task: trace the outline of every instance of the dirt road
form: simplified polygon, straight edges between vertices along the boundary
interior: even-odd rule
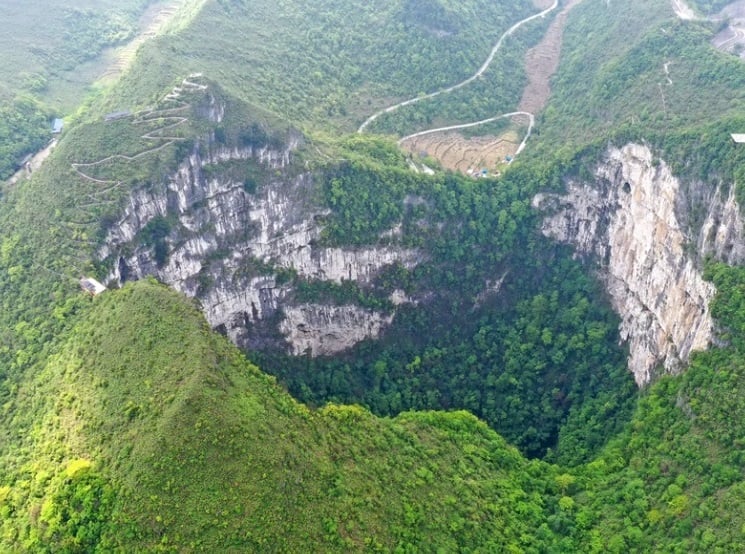
[[[501,115],[477,122],[424,131],[402,138],[398,143],[412,154],[426,153],[437,159],[445,168],[471,174],[480,174],[483,169],[492,171],[509,162],[523,151],[531,135],[534,123],[534,114],[543,110],[550,96],[550,79],[558,68],[563,34],[568,14],[581,0],[569,0],[549,27],[541,42],[526,54],[525,65],[528,80],[517,112]],[[486,124],[503,118],[510,118],[513,122],[508,129],[497,136],[491,135],[466,139],[458,130]],[[535,0],[533,4],[542,9],[549,3],[545,0]]]
[[[57,139],[53,139],[46,147],[35,154],[33,156],[28,162],[28,166],[20,169],[6,181],[10,185],[15,185],[20,179],[39,169],[44,161],[51,153],[57,144]],[[27,168],[30,168],[30,172]]]

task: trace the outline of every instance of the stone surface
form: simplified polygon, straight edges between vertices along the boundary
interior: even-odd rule
[[[280,325],[280,330],[292,347],[292,353],[296,355],[310,354],[314,356],[334,354],[349,348],[365,339],[378,337],[382,329],[392,322],[393,316],[361,308],[353,305],[335,306],[312,304],[306,304],[284,308],[284,318]]]
[[[732,186],[725,193],[721,186],[710,192],[704,184],[694,184],[685,191],[666,163],[655,159],[647,145],[629,144],[621,148],[611,148],[597,168],[594,183],[568,182],[566,195],[538,194],[532,204],[547,213],[541,229],[545,235],[575,247],[577,255],[594,262],[610,296],[613,307],[621,317],[620,335],[629,345],[629,367],[639,385],[647,384],[660,366],[667,372],[677,372],[693,351],[707,348],[713,337],[713,326],[709,311],[709,304],[715,292],[714,286],[703,280],[701,272],[702,256],[711,255],[730,263],[743,260],[742,220]],[[694,203],[684,195],[696,189],[695,203],[707,209],[703,224],[695,226],[687,210]]]
[[[320,220],[329,213],[311,200],[317,196],[313,174],[290,169],[292,155],[302,138],[290,134],[285,149],[253,148],[228,148],[207,141],[197,145],[167,182],[133,191],[117,223],[112,226],[98,255],[110,263],[109,281],[121,282],[151,275],[192,297],[198,297],[209,323],[226,334],[239,346],[249,348],[281,345],[284,336],[291,352],[304,352],[309,348],[315,354],[328,354],[351,346],[362,339],[376,336],[393,319],[391,314],[374,314],[349,306],[292,306],[292,289],[277,277],[277,269],[287,269],[306,279],[333,281],[351,280],[367,286],[384,267],[397,263],[411,269],[423,260],[420,251],[391,245],[365,248],[335,248],[319,246],[322,230]],[[236,161],[257,164],[267,176],[251,194],[246,191],[243,184],[220,174],[219,165]],[[156,263],[153,247],[141,240],[141,233],[148,223],[159,217],[168,218],[170,230],[166,239],[168,257],[162,265]],[[385,236],[394,240],[399,231],[395,227]],[[213,107],[216,117],[224,115],[218,107]],[[278,328],[283,312],[286,320]]]

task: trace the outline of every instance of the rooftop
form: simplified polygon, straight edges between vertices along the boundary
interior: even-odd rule
[[[83,290],[95,296],[107,290],[105,286],[93,278],[88,277],[84,277],[80,279],[80,285]]]

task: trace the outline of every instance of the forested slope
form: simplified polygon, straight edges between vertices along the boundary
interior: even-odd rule
[[[530,2],[500,2],[433,0],[386,1],[372,6],[368,3],[325,0],[310,5],[292,0],[261,2],[208,2],[194,23],[175,37],[164,37],[141,53],[144,62],[135,80],[124,79],[120,92],[123,97],[148,98],[159,90],[164,79],[177,79],[189,72],[201,72],[220,82],[231,94],[265,106],[279,114],[321,130],[354,130],[364,119],[396,98],[406,98],[433,91],[466,79],[478,69],[501,34],[515,22],[538,11]],[[416,125],[434,119],[468,116],[472,109],[498,110],[512,100],[518,102],[524,73],[519,59],[521,47],[514,47],[495,64],[495,69],[459,97],[459,103],[447,104],[447,114],[429,105],[411,115]],[[526,35],[519,35],[516,41],[526,41]],[[211,32],[216,26],[222,31],[218,34]]]
[[[709,264],[706,275],[720,291],[711,310],[718,319],[719,347],[695,356],[689,368],[636,394],[618,342],[617,320],[588,268],[541,235],[530,201],[538,190],[561,191],[568,179],[588,179],[607,141],[646,140],[692,183],[739,182],[742,152],[725,141],[738,122],[740,66],[735,59],[709,50],[706,26],[675,24],[667,4],[585,2],[574,13],[554,100],[541,121],[535,149],[496,180],[414,172],[391,140],[369,137],[328,138],[328,129],[348,128],[385,102],[465,77],[496,34],[524,12],[478,3],[393,3],[376,13],[364,4],[317,3],[307,21],[299,4],[289,1],[275,5],[212,1],[188,28],[144,48],[133,70],[112,93],[89,106],[42,169],[7,192],[0,203],[0,358],[2,366],[0,429],[0,545],[9,552],[246,552],[452,551],[475,552],[736,552],[744,549],[742,389],[745,279],[742,269]],[[131,193],[166,184],[199,143],[215,142],[230,150],[246,140],[278,143],[288,123],[266,114],[266,108],[306,127],[307,146],[295,153],[291,171],[305,171],[316,185],[312,200],[323,208],[323,245],[372,248],[391,241],[380,235],[400,222],[400,244],[427,252],[425,262],[410,271],[394,266],[368,288],[282,273],[303,300],[390,308],[389,292],[400,288],[417,301],[399,310],[388,334],[335,358],[286,357],[274,352],[248,355],[280,379],[279,385],[206,324],[195,302],[147,279],[91,299],[77,288],[80,274],[105,275],[109,267],[95,255]],[[161,217],[141,240],[167,259],[172,218]],[[268,174],[232,162],[208,168],[212,178]],[[131,118],[104,124],[99,115],[122,105],[137,111]],[[207,75],[186,93],[183,78],[196,70]],[[182,88],[177,104],[161,100],[174,84]],[[243,182],[249,201],[266,182]],[[218,104],[226,108],[221,122],[207,116]],[[472,116],[479,108],[465,103],[453,110]],[[377,17],[383,33],[362,32]],[[499,25],[487,28],[483,14],[498,16]],[[402,68],[391,80],[390,65]]]
[[[502,549],[535,543],[529,529],[539,523],[544,508],[543,481],[530,482],[528,470],[550,474],[548,467],[529,463],[475,417],[465,414],[409,414],[393,420],[378,420],[360,408],[331,405],[318,412],[308,410],[247,362],[221,337],[209,331],[193,305],[161,286],[144,281],[95,300],[52,356],[32,373],[8,407],[15,417],[4,426],[3,470],[4,547],[39,551],[242,551],[251,550],[297,552],[319,549],[325,551],[462,548]],[[516,501],[524,505],[528,518],[516,515]]]
[[[0,110],[0,179],[7,179],[19,165],[23,157],[34,152],[51,140],[51,118],[70,114],[81,102],[91,86],[102,74],[110,60],[103,60],[101,54],[107,48],[122,44],[134,37],[138,30],[138,18],[149,2],[142,0],[132,0],[124,2],[102,2],[80,1],[73,7],[45,1],[30,3],[14,0],[9,0],[0,7],[0,19],[7,30],[0,39],[0,50],[4,53],[0,59],[0,101],[3,106]]]
[[[3,415],[2,500],[4,548],[39,552],[228,551],[274,551],[429,550],[433,549],[597,552],[660,551],[730,552],[742,548],[742,462],[738,447],[743,332],[739,299],[745,287],[742,271],[718,267],[710,273],[723,291],[715,313],[731,318],[727,330],[732,347],[699,356],[684,377],[664,379],[645,394],[630,428],[591,463],[569,469],[525,460],[484,424],[464,413],[410,413],[392,420],[375,418],[361,408],[330,405],[317,412],[300,405],[207,327],[190,302],[152,282],[140,282],[81,305],[81,315],[44,362],[29,372]]]

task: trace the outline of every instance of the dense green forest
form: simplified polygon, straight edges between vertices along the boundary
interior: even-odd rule
[[[0,179],[7,179],[19,165],[25,156],[38,150],[51,139],[51,121],[53,116],[67,115],[81,104],[93,83],[106,68],[100,55],[106,48],[122,44],[133,37],[137,31],[138,17],[149,2],[148,0],[108,1],[77,1],[75,7],[61,5],[57,2],[43,1],[30,3],[18,0],[9,0],[0,7],[0,19],[10,32],[4,33],[0,40],[0,73],[3,77],[0,84]]]
[[[467,409],[481,417],[527,454],[537,456],[558,445],[560,434],[585,436],[585,449],[558,453],[568,459],[584,459],[629,417],[634,386],[626,369],[624,352],[617,344],[616,321],[599,290],[565,249],[559,248],[537,234],[538,216],[526,204],[546,177],[557,180],[569,168],[527,166],[498,180],[476,180],[452,174],[429,177],[413,174],[391,144],[376,138],[355,138],[346,144],[348,163],[325,171],[323,189],[332,215],[326,222],[327,241],[332,244],[377,244],[381,232],[402,220],[402,243],[427,249],[429,260],[410,272],[399,267],[382,274],[372,290],[330,289],[320,283],[299,283],[300,301],[356,302],[372,308],[386,307],[386,298],[397,288],[415,297],[437,291],[424,307],[400,310],[386,339],[364,344],[341,358],[315,359],[258,356],[255,361],[282,379],[296,396],[306,402],[361,402],[376,413],[389,415],[412,409]],[[500,293],[480,299],[489,281],[502,278]],[[406,209],[403,200],[408,195],[424,199],[415,207]],[[590,424],[588,414],[600,411],[605,415]],[[369,156],[363,163],[360,152]]]
[[[366,117],[398,98],[402,99],[430,92],[466,79],[478,69],[501,34],[515,22],[538,11],[530,2],[499,2],[436,0],[409,2],[390,0],[373,5],[363,1],[322,0],[309,4],[295,0],[247,2],[208,2],[193,24],[175,37],[164,37],[168,47],[154,46],[141,53],[144,62],[135,79],[124,79],[119,90],[122,97],[148,98],[160,90],[163,79],[177,79],[186,72],[201,72],[220,82],[229,92],[317,130],[355,129]],[[524,78],[519,47],[472,89],[464,92],[460,102],[449,104],[446,114],[436,114],[433,107],[411,115],[412,123],[464,116],[472,109],[459,105],[466,102],[487,112],[519,97],[519,88]],[[505,91],[492,98],[477,92],[496,88]],[[447,28],[437,28],[436,20],[447,17]],[[537,39],[537,33],[528,33],[519,40]],[[217,25],[222,30],[218,37],[212,31]],[[207,44],[200,38],[211,36]],[[386,130],[395,128],[392,122]]]
[[[690,4],[696,7],[704,14],[709,15],[717,13],[723,8],[733,3],[731,0],[691,0]]]
[[[0,107],[0,179],[9,177],[21,164],[22,158],[26,155],[34,152],[51,139],[49,120],[42,106],[31,98],[18,98],[18,99]]]
[[[541,137],[533,151],[539,156],[556,155],[558,145],[593,142],[607,134],[624,130],[628,136],[644,137],[649,134],[661,135],[715,120],[727,127],[729,119],[740,119],[744,105],[745,68],[737,57],[715,50],[709,43],[713,30],[709,23],[683,22],[671,18],[669,5],[664,2],[638,2],[610,3],[602,11],[593,2],[581,2],[569,15],[570,22],[565,33],[561,64],[554,80],[554,94],[550,104],[538,120],[538,131]]]
[[[684,376],[665,378],[643,394],[631,425],[587,465],[566,467],[526,461],[485,425],[466,413],[411,412],[392,420],[376,418],[360,408],[330,405],[317,412],[297,403],[208,328],[190,302],[152,282],[141,282],[93,301],[78,302],[79,317],[46,361],[31,371],[10,402],[3,430],[2,484],[3,542],[6,548],[45,552],[227,550],[261,549],[291,551],[318,543],[324,551],[429,549],[597,552],[678,551],[732,552],[742,548],[742,461],[739,448],[744,325],[742,321],[745,275],[742,270],[713,265],[709,274],[721,291],[712,311],[725,321],[729,347],[698,355]]]
[[[0,550],[12,552],[722,552],[745,551],[744,403],[745,331],[745,269],[706,262],[706,276],[719,290],[711,310],[718,323],[718,346],[694,356],[688,369],[636,391],[618,340],[618,320],[589,268],[540,234],[540,217],[529,205],[536,191],[560,191],[567,179],[588,179],[606,146],[643,139],[684,178],[684,187],[708,187],[743,182],[743,153],[726,136],[742,126],[741,63],[708,47],[709,26],[674,22],[665,3],[583,2],[572,12],[551,105],[541,117],[530,150],[500,177],[476,180],[452,173],[416,174],[392,140],[373,136],[329,136],[334,129],[350,129],[385,103],[451,84],[471,74],[500,32],[535,9],[531,4],[410,0],[373,6],[360,2],[247,2],[214,0],[184,30],[154,39],[141,50],[133,69],[115,88],[85,105],[43,167],[0,198]],[[302,126],[306,141],[287,170],[271,170],[254,162],[206,165],[206,174],[240,181],[249,197],[268,180],[306,172],[316,182],[314,201],[324,208],[322,245],[356,247],[395,243],[427,252],[424,262],[409,271],[394,264],[368,287],[308,279],[283,271],[298,301],[349,304],[391,311],[390,292],[399,289],[421,302],[400,308],[388,333],[335,358],[314,358],[239,351],[206,324],[196,299],[188,299],[148,278],[93,298],[79,291],[80,274],[104,275],[111,260],[95,259],[102,240],[133,189],[161,186],[201,140],[225,146],[281,147]],[[546,26],[546,21],[526,29],[483,84],[380,123],[374,130],[396,131],[486,114],[517,99],[525,76],[517,63]],[[49,110],[41,100],[24,97],[5,112],[7,160],[38,146]],[[70,33],[81,49],[62,49],[71,68],[102,47],[130,36],[132,19],[103,19],[80,10],[89,32]],[[162,264],[169,256],[167,237],[175,221],[163,216],[153,219],[138,236]],[[161,99],[194,70],[210,92],[183,91],[177,101]],[[105,124],[99,115],[122,106],[132,107],[132,116]],[[220,122],[205,116],[216,103],[226,107]],[[380,235],[400,222],[401,235],[393,240]],[[688,225],[695,229],[701,217],[692,204]],[[666,66],[673,84],[663,89]]]

